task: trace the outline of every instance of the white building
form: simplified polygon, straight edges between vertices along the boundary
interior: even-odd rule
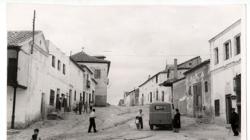
[[[74,103],[79,102],[81,94],[87,90],[84,85],[85,78],[83,73],[88,73],[74,61],[73,61],[48,40],[46,41],[42,31],[35,31],[34,47],[32,47],[32,31],[10,31],[8,34],[8,71],[7,104],[7,116],[8,128],[11,124],[11,122],[15,122],[15,128],[25,127],[32,122],[46,117],[47,113],[55,109],[56,98],[57,94],[60,96],[64,94],[67,99],[67,105],[70,111]],[[94,91],[95,84],[91,87],[91,91]]]
[[[139,104],[142,105],[149,104],[157,101],[161,101],[170,102],[170,95],[167,94],[170,92],[167,92],[168,88],[163,86],[159,86],[160,83],[164,82],[167,78],[167,71],[163,71],[159,72],[151,77],[149,76],[147,80],[140,85],[139,86]]]
[[[242,29],[241,24],[241,20],[238,20],[230,26],[221,32],[211,39],[209,41],[210,45],[211,63],[210,61],[211,76],[211,80],[212,106],[214,109],[214,121],[219,123],[220,122],[224,124],[229,123],[231,108],[236,108],[237,112],[241,115],[241,85],[240,87],[241,81],[241,50],[242,40],[242,36],[241,31]]]
[[[71,58],[75,61],[80,65],[85,65],[89,67],[94,73],[94,77],[98,84],[96,85],[95,92],[95,106],[106,106],[107,102],[107,87],[109,82],[108,75],[110,67],[110,61],[105,60],[105,56],[91,56],[82,51],[71,56]]]
[[[173,81],[177,80],[179,78],[183,78],[184,76],[184,72],[195,66],[201,62],[201,58],[200,57],[196,57],[179,64],[177,64],[177,59],[174,59],[174,65],[171,65],[167,64],[165,70],[159,72],[153,76],[148,78],[148,80],[147,80],[140,85],[139,86],[139,90],[140,94],[139,95],[139,99],[140,105],[149,104],[155,102],[161,101],[162,102],[166,102],[173,103],[173,86],[172,88]]]

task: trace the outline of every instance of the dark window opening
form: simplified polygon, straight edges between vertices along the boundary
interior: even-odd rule
[[[208,92],[208,83],[209,82],[205,81],[205,92]]]
[[[52,56],[52,67],[55,67],[55,56]]]
[[[65,73],[66,70],[66,67],[64,63],[63,65],[63,73],[65,76],[66,71]]]
[[[226,60],[230,58],[230,40],[228,43],[227,41],[224,45],[225,61]]]
[[[215,62],[213,63],[218,64],[219,62],[219,55],[218,48],[216,48],[214,49],[215,59],[214,58]]]
[[[53,106],[54,104],[55,95],[55,91],[54,90],[50,90],[50,100],[49,104]]]
[[[61,68],[61,62],[62,61],[58,60],[58,70],[62,69]]]
[[[240,50],[241,45],[240,40],[240,36],[238,36],[235,38],[236,44],[236,55],[240,54],[241,48]]]
[[[218,98],[216,101],[215,99],[215,116],[220,116],[220,102]]]

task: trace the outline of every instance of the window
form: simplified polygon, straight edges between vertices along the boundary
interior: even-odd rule
[[[66,67],[64,63],[63,66],[63,73],[65,76]]]
[[[158,83],[158,75],[156,75],[156,83]]]
[[[54,103],[55,95],[55,91],[54,90],[50,90],[50,100],[49,105],[52,105],[53,107]]]
[[[55,67],[55,56],[52,56],[52,67]]]
[[[156,92],[156,101],[158,101],[158,89]]]
[[[61,62],[62,61],[58,60],[58,70],[62,69],[61,68]]]
[[[219,55],[218,48],[215,48],[214,51],[215,58],[214,59],[214,63],[217,64],[219,63]]]
[[[171,105],[169,104],[167,105],[157,105],[155,106],[155,110],[162,110],[171,111]]]
[[[236,55],[240,54],[241,49],[240,51],[241,44],[240,41],[240,36],[237,36],[235,39],[236,45],[235,43],[236,47],[235,50],[236,52],[235,53]]]
[[[75,89],[74,96],[74,101],[76,101],[76,91]]]
[[[99,69],[95,69],[94,77],[97,79],[99,79],[101,76],[101,70]]]
[[[229,42],[224,43],[224,55],[225,53],[224,58],[225,60],[229,59],[231,57],[230,53],[231,55],[231,41],[227,41]]]
[[[208,92],[208,82],[206,80],[204,84],[205,88],[205,92]]]
[[[216,101],[215,99],[215,116],[220,116],[220,102],[218,98]]]

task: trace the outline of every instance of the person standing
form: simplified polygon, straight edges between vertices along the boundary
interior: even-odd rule
[[[239,134],[238,130],[239,124],[239,115],[235,112],[235,108],[232,108],[232,110],[230,122],[232,130],[234,134],[234,136],[238,136]]]
[[[38,137],[39,131],[40,130],[36,128],[35,130],[34,128],[34,134],[32,135],[32,139],[30,140],[40,140],[42,139]]]
[[[89,126],[88,133],[90,133],[93,126],[94,132],[95,134],[97,132],[96,128],[95,119],[96,118],[95,113],[95,109],[92,109],[91,114],[90,112],[89,122]]]
[[[178,133],[180,128],[181,128],[180,116],[179,109],[174,110],[176,111],[176,115],[175,113],[173,123],[174,132],[177,132]]]
[[[60,101],[59,94],[57,94],[56,99],[56,111],[58,112],[60,108]]]
[[[142,115],[143,117],[142,110],[143,109],[139,109],[139,111],[136,117],[138,118],[141,130],[142,128],[143,130],[143,120]]]
[[[88,110],[87,102],[85,102],[84,105],[84,112],[88,113],[87,108]]]
[[[83,105],[82,100],[81,98],[78,105],[79,105],[78,109],[79,107],[79,113],[81,116],[82,110],[82,103]]]

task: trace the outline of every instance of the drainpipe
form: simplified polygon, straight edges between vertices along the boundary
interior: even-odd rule
[[[15,125],[15,111],[16,97],[16,92],[18,81],[17,83],[18,69],[18,59],[19,49],[15,50],[17,51],[16,62],[17,60],[16,76],[15,83],[13,87],[14,89],[13,102],[12,115],[11,124],[11,128],[14,129]]]
[[[16,91],[17,87],[15,84],[14,89],[13,102],[12,116],[11,124],[11,128],[14,129],[15,123],[15,111],[16,97]]]

